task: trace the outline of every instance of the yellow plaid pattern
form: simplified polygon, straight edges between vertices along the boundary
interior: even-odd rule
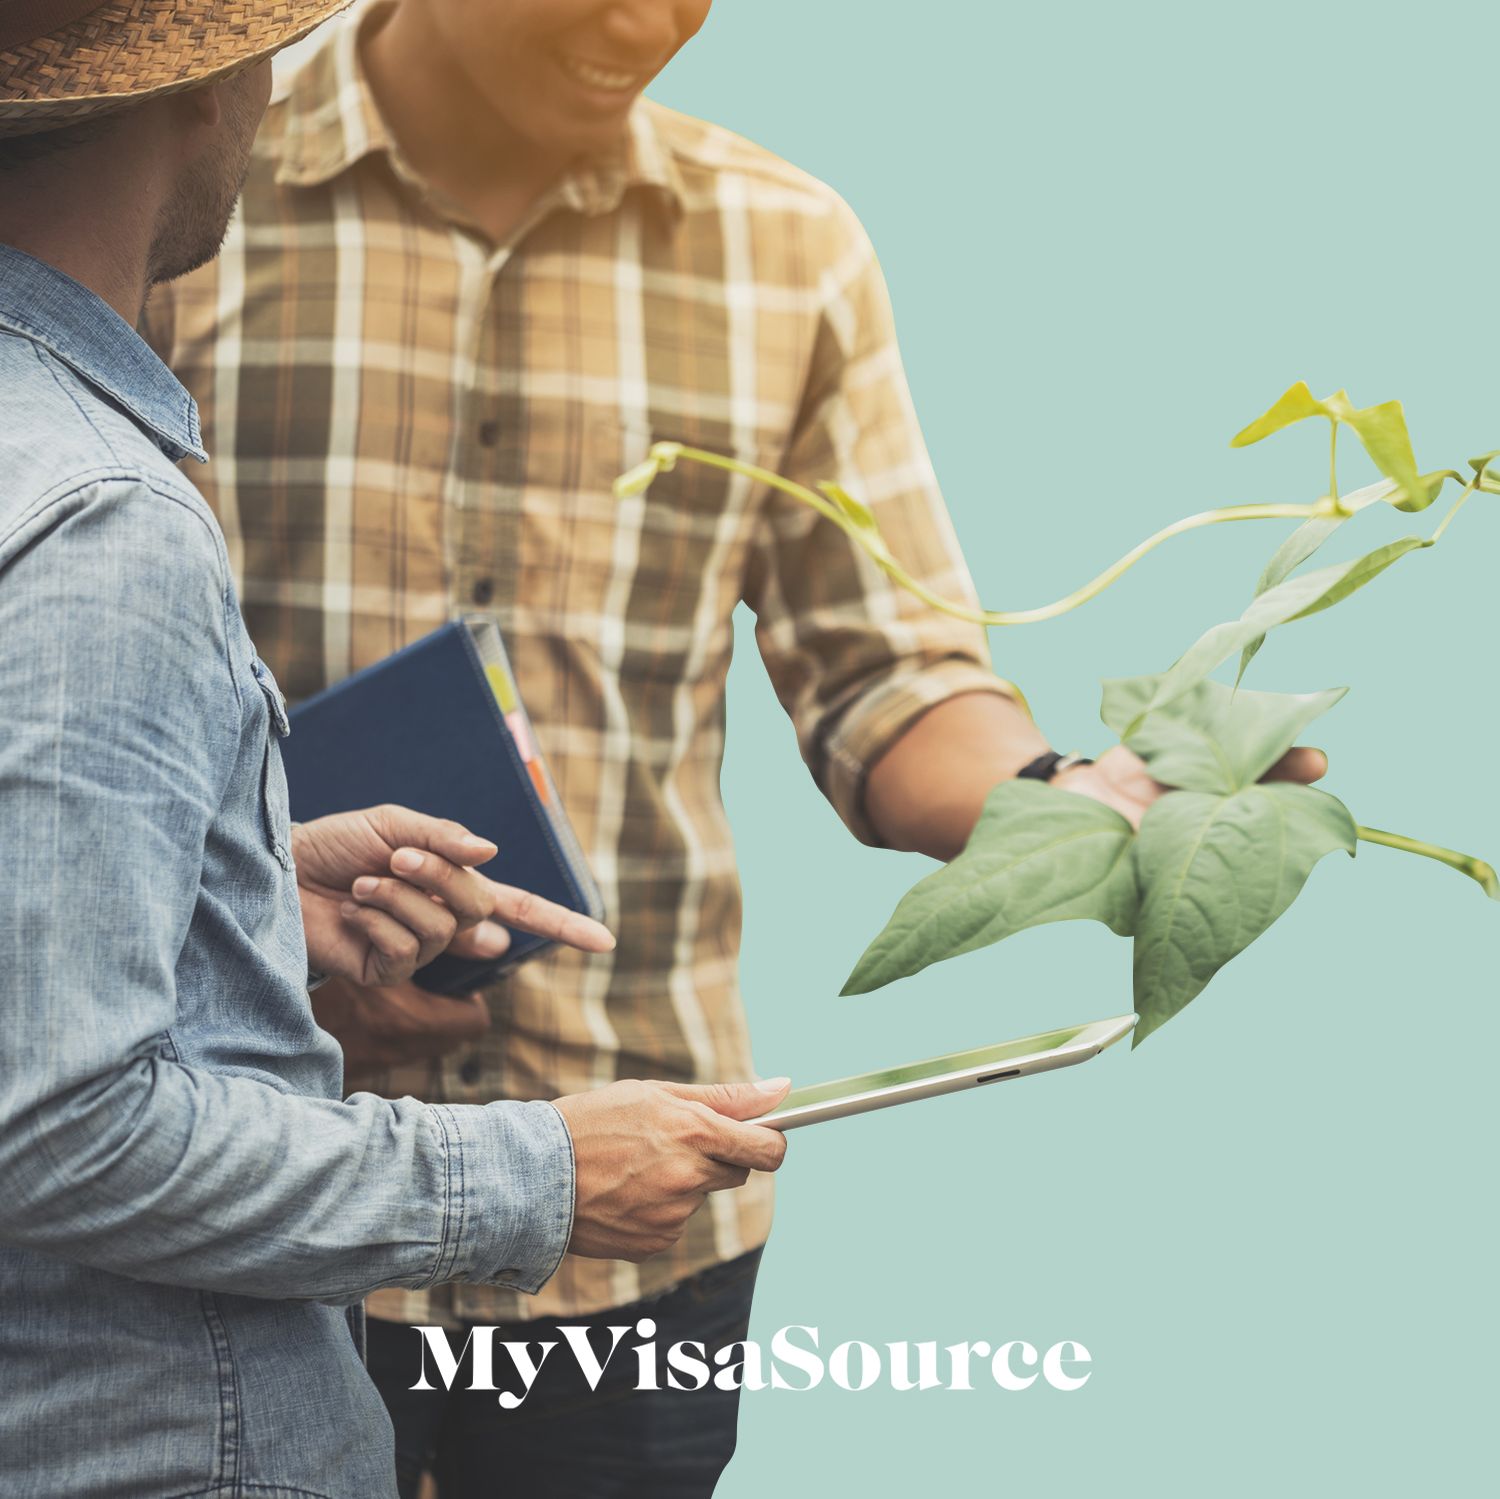
[[[684,463],[639,497],[617,502],[611,480],[664,438],[735,454],[806,482],[834,478],[870,503],[895,553],[932,587],[955,599],[973,594],[913,413],[877,259],[853,214],[829,188],[730,133],[643,100],[616,155],[575,169],[503,246],[489,244],[415,177],[384,128],[360,67],[359,28],[379,21],[378,7],[336,23],[271,106],[238,217],[219,262],[154,295],[146,331],[200,403],[212,464],[194,474],[223,523],[252,636],[291,697],[303,698],[469,609],[492,610],[504,633],[542,746],[604,894],[620,946],[606,959],[563,953],[533,961],[489,995],[494,1028],[475,1050],[385,1078],[386,1091],[454,1101],[554,1097],[632,1075],[701,1081],[750,1077],[751,1055],[736,978],[741,898],[719,783],[733,611],[742,600],[755,612],[757,645],[813,775],[849,827],[869,842],[860,793],[866,767],[926,708],[961,691],[999,691],[980,631],[934,614],[897,591],[826,520],[742,478]],[[472,1285],[376,1296],[372,1312],[410,1321],[580,1315],[627,1303],[763,1242],[771,1219],[770,1181],[755,1178],[741,1192],[715,1195],[673,1252],[642,1267],[569,1259],[537,1298]]]

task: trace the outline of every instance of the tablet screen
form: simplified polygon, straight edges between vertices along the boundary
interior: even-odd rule
[[[884,1088],[919,1081],[994,1063],[1002,1066],[1007,1061],[1055,1049],[1066,1044],[1081,1033],[1086,1026],[1074,1026],[989,1047],[954,1053],[907,1065],[881,1070],[794,1090],[778,1107],[775,1114],[797,1108],[826,1103]]]

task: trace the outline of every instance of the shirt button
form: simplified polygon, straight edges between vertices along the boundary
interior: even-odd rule
[[[491,578],[479,578],[472,584],[471,597],[474,603],[480,605],[488,605],[494,597],[494,584]]]
[[[472,1086],[478,1082],[481,1074],[481,1063],[478,1057],[470,1057],[463,1062],[459,1069],[459,1074],[463,1083]]]
[[[500,425],[498,421],[493,419],[486,419],[479,424],[477,434],[479,443],[486,448],[494,447],[498,441],[500,433]]]

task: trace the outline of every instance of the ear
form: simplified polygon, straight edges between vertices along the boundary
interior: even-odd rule
[[[170,124],[174,136],[181,140],[188,140],[205,131],[212,131],[218,127],[224,113],[223,83],[215,82],[165,96],[163,102],[170,106]]]

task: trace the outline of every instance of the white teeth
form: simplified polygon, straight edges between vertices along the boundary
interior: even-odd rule
[[[563,57],[564,66],[571,74],[589,86],[621,92],[632,87],[637,83],[637,74],[611,71],[576,58]]]

